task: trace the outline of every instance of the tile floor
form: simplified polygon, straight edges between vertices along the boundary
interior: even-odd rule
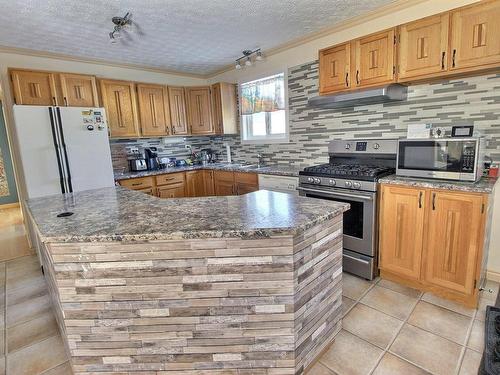
[[[343,305],[344,311],[343,328],[333,343],[307,375],[411,375],[415,374],[456,375],[476,375],[483,348],[483,326],[486,305],[494,303],[499,285],[491,282],[487,286],[493,293],[483,292],[478,310],[468,309],[430,294],[423,294],[415,290],[385,280],[367,281],[344,273],[343,284]],[[31,255],[0,263],[0,374],[17,375],[70,375],[71,371],[50,305],[47,289],[36,258]],[[4,216],[0,209],[0,230],[4,233],[15,232],[21,247],[20,255],[25,251],[25,240],[20,235],[19,223],[13,218],[11,228],[5,224],[4,217],[14,218],[12,214]],[[0,250],[7,244],[13,246],[12,237],[0,235]]]

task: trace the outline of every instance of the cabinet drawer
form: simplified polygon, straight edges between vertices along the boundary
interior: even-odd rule
[[[180,183],[184,183],[185,179],[185,175],[184,172],[179,172],[177,173],[173,173],[161,175],[156,176],[156,184],[159,186],[164,185],[168,185]]]
[[[176,184],[168,185],[160,187],[157,188],[157,196],[161,198],[180,198],[185,197],[185,187],[184,183],[178,183]]]
[[[236,182],[243,183],[247,184],[258,185],[258,175],[255,173],[235,172],[234,173],[234,178]]]
[[[120,181],[120,185],[131,189],[138,190],[149,188],[150,188],[154,185],[153,181],[153,177],[144,177],[142,178],[138,178]]]

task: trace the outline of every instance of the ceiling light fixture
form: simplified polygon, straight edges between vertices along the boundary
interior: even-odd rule
[[[255,61],[262,61],[263,59],[263,55],[260,48],[259,48],[255,50],[246,50],[242,51],[243,56],[239,57],[241,58],[236,59],[235,69],[242,69],[241,60],[244,60],[244,65],[249,67],[253,65],[253,61],[252,58],[255,54]]]
[[[130,12],[127,12],[124,17],[113,17],[112,20],[114,26],[113,30],[109,33],[110,42],[114,44],[115,43],[120,39],[122,35],[122,31],[125,31],[125,28],[133,24],[131,18],[132,16]]]

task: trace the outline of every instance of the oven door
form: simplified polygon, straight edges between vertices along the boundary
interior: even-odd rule
[[[350,203],[350,209],[344,213],[343,222],[343,248],[372,257],[376,255],[375,234],[376,192],[363,192],[355,190],[329,188],[325,189],[319,188],[315,186],[304,185],[299,187],[300,195],[313,198],[330,200],[338,202]]]

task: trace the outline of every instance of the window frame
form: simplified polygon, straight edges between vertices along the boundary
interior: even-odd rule
[[[270,124],[267,119],[270,119],[271,113],[266,113],[266,131],[268,134],[264,136],[253,136],[249,138],[247,132],[247,128],[244,124],[244,115],[240,112],[239,116],[240,122],[240,140],[242,144],[261,144],[284,143],[289,143],[289,116],[288,93],[288,84],[287,69],[283,69],[273,73],[262,75],[258,78],[242,81],[240,81],[238,85],[239,105],[240,109],[242,105],[241,85],[281,74],[283,74],[284,79],[283,82],[284,86],[285,114],[285,133],[277,135],[270,134]]]

